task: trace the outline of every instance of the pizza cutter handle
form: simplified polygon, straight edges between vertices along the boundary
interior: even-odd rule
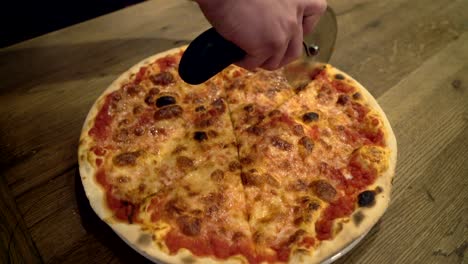
[[[180,76],[186,83],[193,84],[200,84],[206,81],[234,62],[240,61],[246,54],[243,50],[231,42],[222,37],[214,28],[210,28],[192,41],[185,51],[181,59],[178,70]]]

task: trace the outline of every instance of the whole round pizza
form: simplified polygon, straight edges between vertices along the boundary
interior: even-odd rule
[[[92,207],[100,218],[113,228],[118,235],[137,251],[155,262],[176,263],[318,263],[325,260],[367,232],[383,214],[389,202],[397,152],[395,137],[385,115],[373,97],[357,81],[330,65],[321,65],[309,70],[309,81],[295,87],[288,84],[281,70],[250,72],[235,66],[230,66],[202,85],[185,84],[178,75],[178,64],[184,51],[183,47],[158,54],[143,61],[120,76],[97,100],[89,112],[82,131],[78,151],[81,179]]]

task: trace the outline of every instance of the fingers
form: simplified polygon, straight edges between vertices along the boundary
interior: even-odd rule
[[[250,71],[252,71],[261,66],[268,58],[266,57],[258,57],[249,55],[245,55],[247,56],[242,60],[236,63],[235,64],[240,67],[244,68]]]
[[[303,34],[306,35],[313,32],[313,30],[317,24],[320,18],[320,15],[312,15],[303,18],[302,26],[303,28]]]
[[[281,63],[283,60],[287,52],[290,41],[289,39],[277,47],[274,47],[274,52],[272,56],[263,63],[260,67],[269,70],[274,70],[282,66]]]
[[[279,68],[286,65],[298,58],[301,54],[303,50],[303,43],[302,45],[303,39],[303,35],[302,30],[303,29],[299,28],[297,33],[293,35],[293,37],[289,43],[287,50],[283,57],[281,63],[279,64]]]
[[[322,15],[325,11],[327,7],[327,3],[326,0],[321,0],[311,1],[309,0],[304,3],[304,12],[303,16],[306,17],[314,15]]]
[[[246,57],[242,60],[235,64],[248,70],[254,70],[259,67],[269,70],[275,70],[285,65],[298,58],[303,50],[302,44],[304,34],[309,34],[317,24],[321,16],[326,10],[326,0],[303,0],[291,1],[287,0],[283,1],[271,2],[269,0],[259,1],[253,2],[253,8],[246,8],[241,5],[233,5],[225,11],[229,14],[228,10],[237,8],[238,13],[243,14],[245,20],[234,19],[235,23],[229,27],[222,26],[226,24],[220,24],[220,34],[240,47],[247,53]],[[251,10],[269,10],[269,16],[259,17],[257,12]]]

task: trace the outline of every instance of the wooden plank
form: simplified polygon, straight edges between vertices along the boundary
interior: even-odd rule
[[[468,119],[467,100],[467,44],[466,27],[468,2],[464,0],[411,1],[329,0],[339,15],[339,36],[332,62],[355,77],[376,95],[389,116],[398,138],[400,151],[393,201],[382,221],[353,252],[337,263],[387,263],[391,262],[452,263],[466,262],[467,235],[467,162],[467,125]],[[34,244],[28,236],[27,227],[37,247],[33,255],[39,251],[46,262],[59,263],[124,263],[143,262],[144,259],[127,246],[93,213],[82,191],[76,172],[76,146],[82,123],[94,99],[122,72],[141,59],[191,39],[208,25],[194,3],[181,0],[168,1],[154,0],[11,47],[0,51],[0,128],[0,157],[1,173],[16,199],[18,209],[7,211],[7,224],[1,224],[3,240],[4,226],[19,217],[24,215],[15,242],[19,250],[24,250]],[[1,216],[6,208],[15,208],[14,199],[0,201]],[[21,260],[22,251],[15,251],[18,261],[33,263],[27,255]]]
[[[332,57],[331,63],[353,76],[368,88],[375,96],[379,96],[396,84],[408,74],[418,67],[426,60],[442,49],[449,43],[460,36],[466,29],[468,1],[462,0],[441,0],[428,2],[424,0],[416,0],[410,1],[402,0],[386,1],[358,0],[346,1],[330,0],[329,4],[336,9],[338,16],[338,37],[335,52]]]
[[[456,41],[434,56],[399,84],[392,88],[378,100],[385,110],[397,135],[399,150],[399,161],[394,183],[393,200],[379,227],[379,231],[371,233],[353,252],[337,263],[410,263],[414,262],[427,263],[462,263],[466,259],[465,252],[467,248],[468,229],[468,195],[466,191],[468,184],[468,164],[466,160],[468,153],[468,33],[465,33]]]
[[[13,199],[11,193],[8,189],[3,177],[0,177],[0,216],[1,214],[0,223],[0,263],[42,263],[42,259],[31,238],[28,230],[25,225]]]

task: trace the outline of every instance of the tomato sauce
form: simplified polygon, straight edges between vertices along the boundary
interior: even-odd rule
[[[214,256],[221,259],[225,259],[231,256],[238,255],[242,255],[248,259],[249,263],[259,263],[265,259],[255,255],[254,251],[253,244],[247,240],[238,241],[234,243],[220,236],[213,232],[194,237],[187,236],[181,233],[177,229],[173,229],[165,236],[165,242],[171,254],[175,254],[179,249],[184,248],[189,249],[195,256]]]
[[[317,235],[317,239],[322,240],[332,239],[333,235],[333,220],[344,217],[350,216],[354,211],[356,204],[357,194],[366,187],[374,183],[378,172],[373,168],[365,168],[359,161],[357,155],[352,156],[347,168],[352,176],[352,179],[345,179],[339,170],[332,168],[328,168],[329,172],[327,174],[331,178],[340,182],[338,186],[339,188],[344,190],[346,195],[339,198],[335,201],[329,204],[316,223],[315,227]]]
[[[107,180],[105,170],[101,169],[96,172],[96,179],[101,186],[105,189],[107,206],[114,212],[114,215],[117,219],[131,223],[138,222],[137,216],[138,214],[138,207],[128,201],[124,201],[117,198],[112,194],[112,186]]]
[[[307,236],[302,239],[302,240],[299,244],[299,245],[304,247],[307,248],[311,248],[313,247],[315,243],[315,239],[313,237]]]
[[[145,66],[140,68],[138,73],[136,74],[134,82],[135,84],[139,84],[143,79],[147,70],[147,67]]]
[[[352,109],[357,113],[357,121],[362,122],[369,111],[370,110],[366,107],[358,103],[354,102],[352,102],[351,107],[352,105]]]
[[[96,116],[95,120],[94,125],[89,131],[88,134],[93,137],[98,141],[102,141],[106,139],[110,132],[109,129],[110,123],[111,125],[112,118],[109,112],[113,96],[114,93],[108,94],[103,105],[100,110]],[[96,152],[95,153],[98,155]]]
[[[359,161],[358,161],[356,156],[353,156],[350,161],[348,165],[348,169],[353,177],[350,181],[349,179],[349,185],[353,187],[353,193],[359,192],[361,190],[375,181],[377,175],[377,171],[373,168],[364,168]],[[351,193],[351,190],[347,190],[347,193]]]
[[[321,81],[326,83],[330,83],[330,81],[327,75],[327,74],[326,70],[315,69],[310,75],[310,77],[312,80],[316,80]]]
[[[315,80],[318,75],[325,72],[325,71],[315,68],[317,69],[315,69],[309,73],[309,76],[310,80]]]
[[[320,134],[319,127],[316,125],[314,125],[310,128],[309,133],[310,137],[315,140],[318,140],[320,136]]]
[[[329,204],[329,205],[322,214],[320,218],[316,223],[315,226],[317,237],[317,239],[322,240],[326,240],[332,238],[333,234],[333,229],[332,231],[333,224],[333,220],[351,215],[354,210],[356,202],[356,196],[342,196],[335,201]]]
[[[170,68],[177,66],[178,62],[176,57],[172,56],[165,56],[167,57],[160,58],[156,60],[156,63],[159,67],[161,72],[167,71]]]
[[[384,146],[384,134],[381,128],[376,131],[368,131],[364,130],[360,132],[361,135],[373,144],[381,146]]]
[[[94,152],[95,155],[100,156],[104,156],[106,154],[106,150],[104,148],[97,146],[95,146],[90,149],[90,150]]]
[[[333,82],[332,80],[332,85],[338,92],[345,93],[353,93],[355,91],[354,87],[347,84],[341,81],[334,80]]]

